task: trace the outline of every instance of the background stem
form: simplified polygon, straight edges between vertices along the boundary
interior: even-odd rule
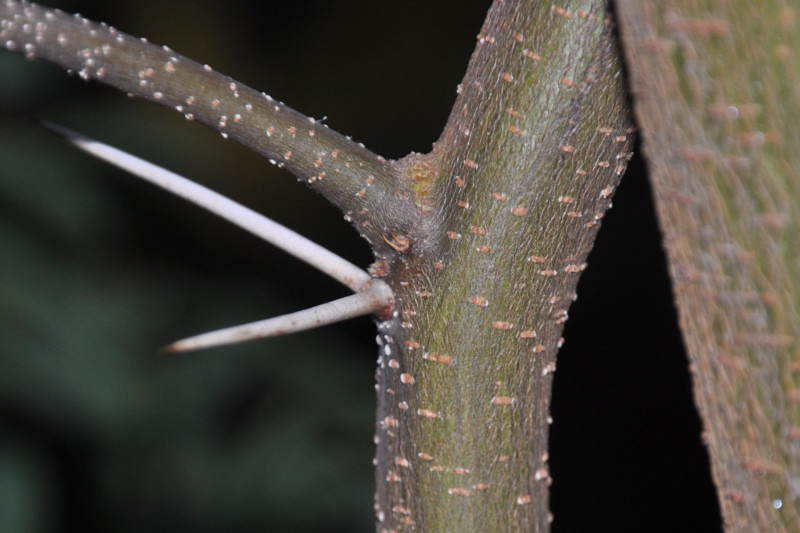
[[[800,169],[800,108],[796,95],[800,73],[798,58],[797,10],[775,1],[755,7],[746,2],[721,2],[707,5],[678,1],[648,5],[620,1],[620,17],[636,110],[651,173],[657,210],[664,233],[681,327],[692,366],[696,398],[702,417],[727,531],[798,531],[800,520],[800,352],[797,340],[800,331],[797,251],[800,220],[797,198]]]

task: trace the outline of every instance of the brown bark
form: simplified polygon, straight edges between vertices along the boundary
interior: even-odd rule
[[[800,216],[797,199],[800,170],[800,124],[797,9],[780,2],[754,3],[733,1],[712,3],[684,1],[649,3],[619,1],[619,18],[635,107],[669,259],[681,327],[691,362],[696,399],[702,418],[727,531],[797,531],[800,526],[800,348],[797,343],[800,266],[797,257]]]

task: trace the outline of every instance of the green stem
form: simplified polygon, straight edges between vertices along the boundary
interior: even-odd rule
[[[382,352],[379,379],[377,502],[379,531],[404,530],[412,525],[421,531],[545,531],[549,529],[547,443],[551,383],[564,322],[598,227],[629,157],[632,140],[618,54],[602,2],[590,2],[584,11],[553,8],[551,3],[496,1],[489,13],[446,128],[431,154],[403,159],[423,216],[409,252],[394,263],[390,283],[396,296],[398,320],[380,325]]]

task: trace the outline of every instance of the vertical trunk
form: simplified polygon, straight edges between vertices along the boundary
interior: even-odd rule
[[[585,259],[624,167],[631,147],[630,128],[617,50],[602,2],[593,2],[586,11],[553,8],[550,3],[497,1],[490,10],[446,129],[430,155],[412,155],[398,163],[415,196],[419,222],[395,257],[387,258],[391,271],[388,278],[396,294],[396,316],[379,325],[379,342],[376,507],[379,531],[544,531],[549,530],[547,438],[551,382],[562,329]]]

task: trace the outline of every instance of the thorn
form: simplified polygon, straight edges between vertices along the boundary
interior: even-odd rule
[[[377,312],[392,304],[393,294],[389,286],[381,280],[373,280],[368,289],[359,293],[301,311],[264,320],[214,331],[181,340],[164,347],[163,351],[170,353],[184,352],[294,333]]]
[[[41,124],[47,129],[65,139],[80,149],[160,187],[199,206],[244,229],[314,267],[345,285],[355,292],[361,291],[372,279],[369,273],[312,241],[289,229],[215,192],[170,171],[120,150],[52,123],[42,121]]]
[[[165,169],[110,146],[49,122],[41,122],[43,126],[88,153],[131,173],[197,205],[246,230],[323,272],[353,290],[356,294],[301,311],[265,320],[219,330],[181,340],[164,347],[163,351],[171,353],[182,352],[294,333],[368,314],[380,312],[383,317],[393,308],[394,295],[389,285],[342,258],[293,231],[215,192]]]

